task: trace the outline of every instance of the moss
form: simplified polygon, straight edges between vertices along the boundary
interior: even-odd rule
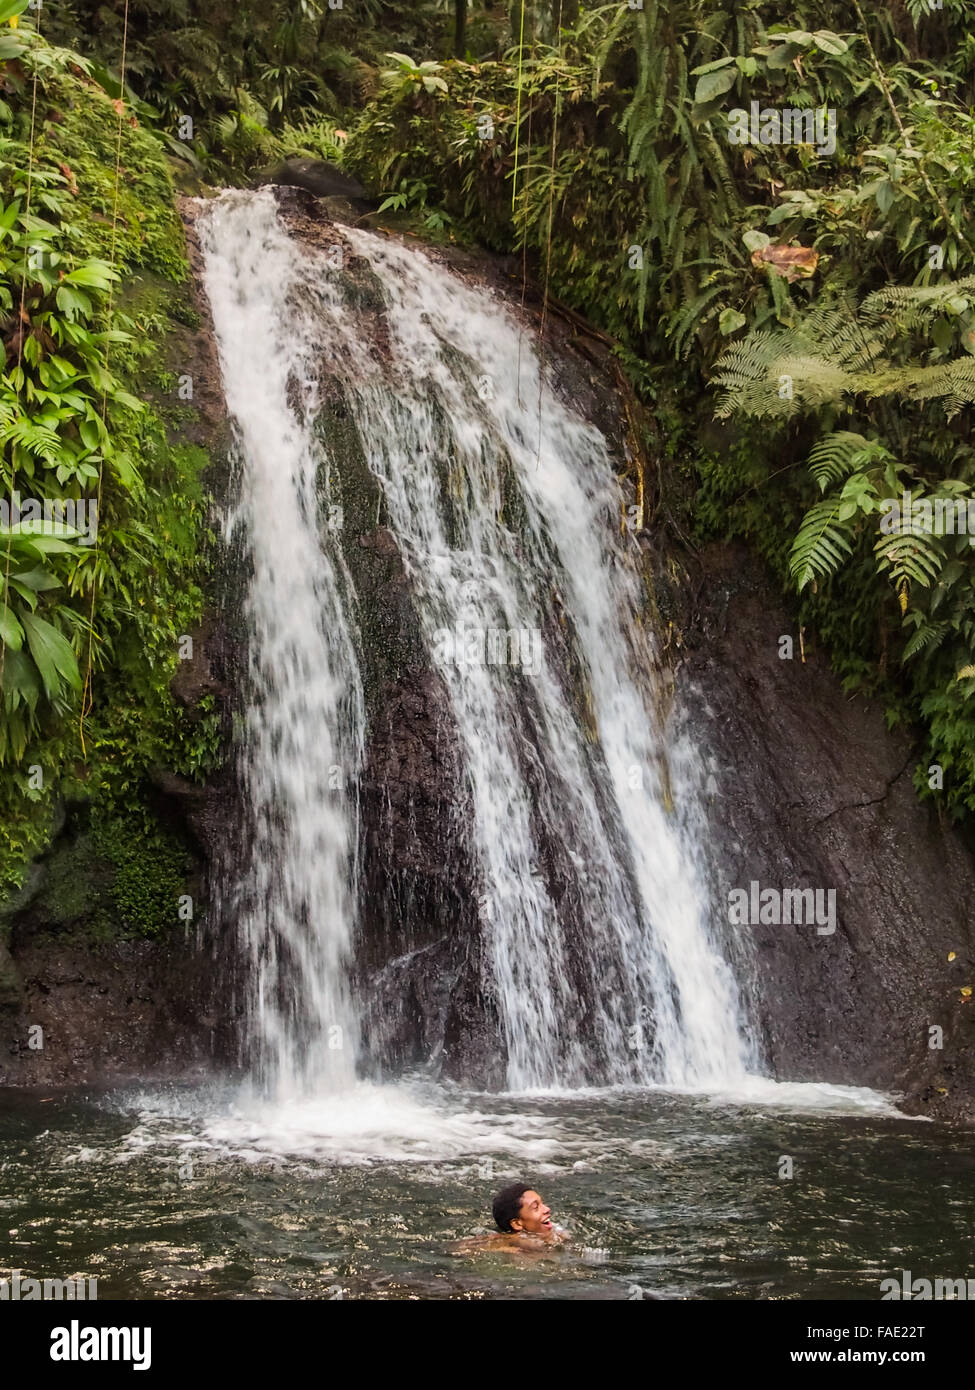
[[[92,821],[92,842],[98,856],[112,867],[112,879],[108,896],[110,907],[108,923],[104,903],[96,913],[93,925],[97,936],[106,932],[113,936],[161,937],[177,924],[180,897],[187,892],[188,853],[186,847],[173,833],[151,818],[141,825],[129,818],[95,815]]]
[[[99,941],[162,937],[178,925],[179,898],[188,891],[187,880],[191,861],[185,844],[143,807],[121,815],[110,806],[77,805],[70,826],[39,867],[41,887],[14,915],[32,932],[71,933]]]
[[[117,204],[118,223],[114,246],[116,263],[123,267],[146,267],[176,282],[185,278],[187,267],[181,225],[174,206],[172,178],[159,140],[149,131],[123,120],[119,155],[120,177],[116,186],[116,157],[119,133],[118,115],[109,96],[93,83],[65,72],[47,77],[43,86],[49,114],[34,148],[37,161],[54,169],[66,164],[70,168],[77,190],[78,217],[75,222],[79,254],[113,258],[112,218]]]
[[[93,847],[89,836],[82,836],[66,845],[49,858],[44,889],[34,910],[48,926],[71,927],[81,921],[89,911],[94,889],[99,880],[105,886],[109,878],[106,866],[99,864],[93,853]]]

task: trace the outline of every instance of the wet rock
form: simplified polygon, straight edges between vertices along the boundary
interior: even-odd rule
[[[73,1085],[191,1073],[197,1067],[212,1066],[218,1033],[203,1022],[209,962],[192,940],[93,942],[84,937],[34,935],[17,950],[17,970],[21,983],[16,1009],[0,1016],[0,1085]]]
[[[907,737],[887,731],[882,706],[845,693],[807,633],[802,661],[798,631],[784,604],[747,551],[714,545],[700,556],[699,607],[685,613],[686,660],[677,678],[696,733],[715,760],[710,812],[720,874],[714,909],[727,928],[727,889],[757,881],[764,887],[812,886],[836,892],[836,931],[819,935],[814,925],[743,926],[746,986],[776,1078],[867,1085],[904,1094],[906,1109],[939,1117],[975,1122],[975,1020],[961,988],[975,985],[975,932],[970,909],[975,895],[975,869],[967,844],[919,801],[911,781],[916,759]],[[793,660],[779,659],[779,638],[786,633],[795,639]]]
[[[21,975],[6,945],[0,940],[0,1011],[18,1008],[22,1002],[24,985]]]
[[[305,157],[292,157],[262,174],[258,182],[301,188],[316,197],[340,197],[350,200],[367,198],[366,189],[356,180],[329,162]]]

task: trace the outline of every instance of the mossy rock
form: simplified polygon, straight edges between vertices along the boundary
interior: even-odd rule
[[[32,875],[41,870],[42,879],[25,900],[26,888],[9,900],[5,912],[17,935],[72,933],[99,940],[165,937],[179,923],[179,898],[188,892],[189,853],[180,839],[141,808],[125,818],[84,807],[77,810],[65,835],[58,840]]]

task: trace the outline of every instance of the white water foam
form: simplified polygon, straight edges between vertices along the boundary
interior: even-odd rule
[[[347,981],[354,925],[355,805],[348,792],[355,787],[362,742],[362,695],[343,591],[341,561],[320,525],[317,486],[323,455],[315,434],[314,337],[302,319],[298,253],[280,225],[271,200],[236,193],[216,201],[198,223],[205,257],[205,284],[216,332],[227,406],[235,430],[240,476],[239,500],[227,519],[228,542],[240,538],[252,573],[246,601],[250,665],[247,710],[240,746],[243,780],[255,833],[249,856],[232,834],[223,873],[247,956],[250,1024],[258,1073],[266,1088],[282,1097],[352,1084],[358,1033]]]

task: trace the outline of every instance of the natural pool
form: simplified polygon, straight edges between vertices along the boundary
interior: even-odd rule
[[[36,1277],[97,1276],[99,1298],[444,1299],[534,1298],[880,1299],[880,1281],[907,1270],[920,1277],[968,1277],[975,1208],[974,1161],[969,1136],[902,1117],[870,1092],[756,1083],[757,1099],[640,1090],[489,1096],[408,1082],[394,1087],[360,1086],[346,1095],[267,1106],[229,1088],[66,1093],[0,1092],[0,1274],[15,1268]],[[515,1178],[537,1185],[574,1244],[543,1259],[519,1260],[498,1253],[462,1258],[449,1254],[451,1241],[488,1226],[491,1195]],[[793,1178],[779,1177],[784,1157],[792,1158]]]

